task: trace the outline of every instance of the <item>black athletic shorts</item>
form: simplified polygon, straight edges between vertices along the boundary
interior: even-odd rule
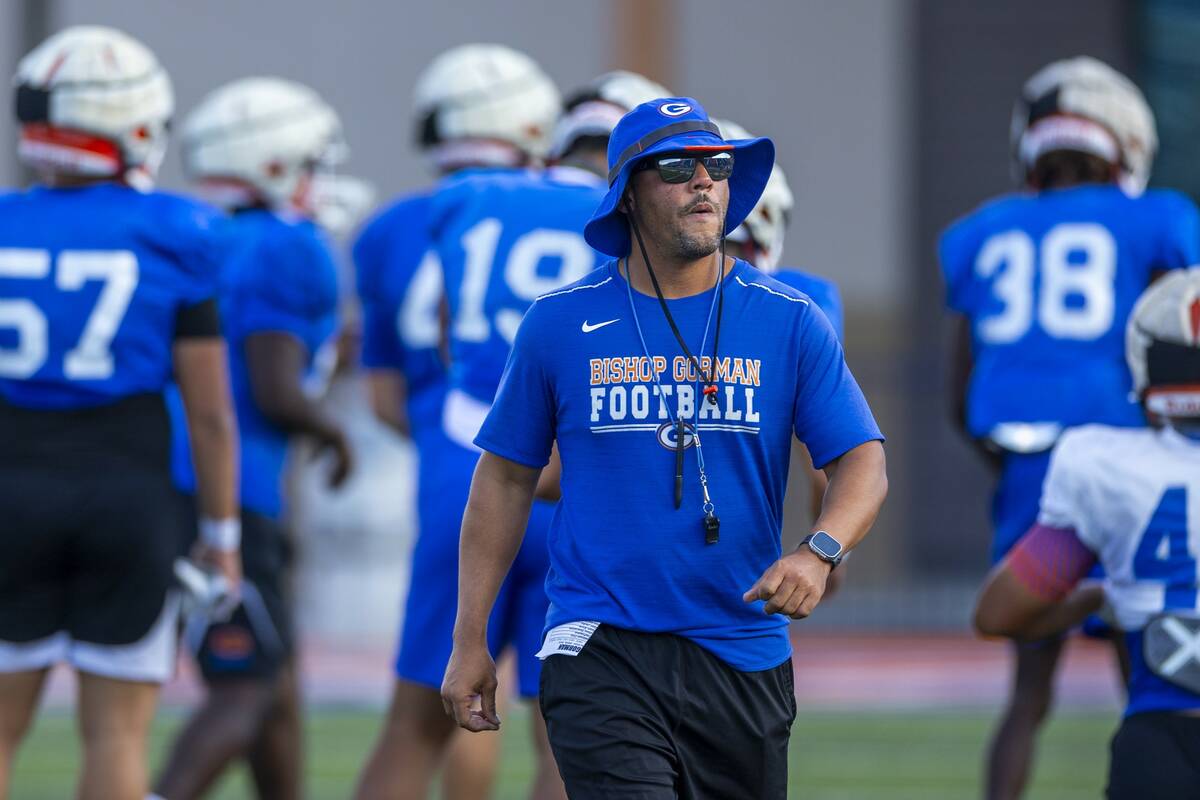
[[[16,643],[31,642],[64,631],[75,641],[104,645],[127,645],[141,640],[159,619],[173,576],[172,564],[187,513],[170,481],[168,462],[169,427],[160,396],[135,396],[109,406],[78,411],[42,411],[18,408],[0,402],[0,565],[0,640]]]
[[[1144,712],[1126,718],[1111,741],[1109,779],[1106,796],[1110,800],[1180,800],[1184,798],[1200,798],[1200,717],[1171,712]]]
[[[696,800],[784,800],[787,792],[787,755],[790,732],[796,713],[791,661],[759,672],[740,672],[689,640],[675,635],[638,633],[601,624],[577,656],[552,655],[543,663],[540,703],[559,770],[572,800],[604,799],[641,800],[691,799]]]
[[[196,655],[203,677],[210,682],[233,679],[271,679],[291,657],[294,647],[290,593],[288,583],[291,556],[290,541],[283,526],[278,521],[243,508],[241,549],[244,575],[241,604],[227,622],[196,626],[190,623],[187,632],[189,644]]]

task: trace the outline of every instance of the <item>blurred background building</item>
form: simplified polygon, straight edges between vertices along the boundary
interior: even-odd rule
[[[1012,189],[1007,133],[1011,105],[1025,78],[1048,61],[1085,52],[1105,60],[1142,82],[1158,117],[1163,145],[1154,174],[1154,183],[1200,192],[1200,165],[1194,157],[1200,117],[1200,5],[1186,0],[1012,0],[996,3],[949,0],[761,0],[743,4],[710,0],[534,0],[392,3],[375,0],[207,0],[198,4],[153,0],[9,0],[0,6],[0,63],[11,74],[20,55],[60,26],[97,22],[123,28],[152,46],[173,77],[181,113],[217,84],[249,74],[277,74],[311,84],[340,110],[352,152],[348,171],[373,181],[384,200],[429,178],[412,145],[411,87],[417,72],[444,48],[469,41],[499,41],[531,53],[566,91],[615,66],[638,70],[758,134],[773,136],[798,200],[783,262],[835,279],[846,301],[848,357],[889,436],[891,495],[876,531],[850,564],[848,589],[805,626],[859,625],[866,628],[961,627],[987,561],[990,476],[952,426],[945,383],[948,333],[933,243],[941,227],[989,196]],[[330,497],[304,458],[297,509],[308,555],[301,578],[309,629],[332,636],[394,635],[410,538],[411,457],[404,445],[373,425],[351,382],[337,388],[331,401],[352,420],[365,453],[350,495]],[[20,185],[12,124],[0,127],[0,186]],[[177,152],[169,155],[162,182],[169,188],[183,188]],[[792,530],[807,524],[800,486],[790,493]]]

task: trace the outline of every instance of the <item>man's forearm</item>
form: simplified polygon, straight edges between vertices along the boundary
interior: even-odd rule
[[[500,587],[515,557],[523,538],[539,471],[520,466],[489,453],[484,453],[476,469],[464,518],[460,542],[459,595],[454,637],[457,642],[479,642],[485,639],[488,619]]]
[[[864,538],[874,522],[887,494],[888,485],[883,447],[879,441],[871,441],[850,450],[826,468],[829,484],[824,496],[821,513],[814,523],[813,530],[827,530],[838,540],[846,551],[852,549]]]

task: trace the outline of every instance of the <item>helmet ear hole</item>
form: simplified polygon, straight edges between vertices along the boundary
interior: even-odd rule
[[[417,140],[420,146],[426,148],[434,146],[440,142],[438,119],[438,110],[435,108],[426,113],[418,122],[417,129]]]
[[[285,164],[277,160],[273,160],[266,164],[264,170],[268,178],[275,179],[282,177],[286,170]]]

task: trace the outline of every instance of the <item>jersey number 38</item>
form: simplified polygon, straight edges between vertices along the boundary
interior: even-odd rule
[[[1022,338],[1036,322],[1046,334],[1057,339],[1093,340],[1107,333],[1113,324],[1115,303],[1114,297],[1117,251],[1113,236],[1104,226],[1093,223],[1064,223],[1051,228],[1038,244],[1023,230],[1010,230],[993,236],[984,243],[975,262],[975,272],[980,279],[991,282],[991,289],[1002,308],[978,321],[976,334],[987,344],[1007,344]]]

